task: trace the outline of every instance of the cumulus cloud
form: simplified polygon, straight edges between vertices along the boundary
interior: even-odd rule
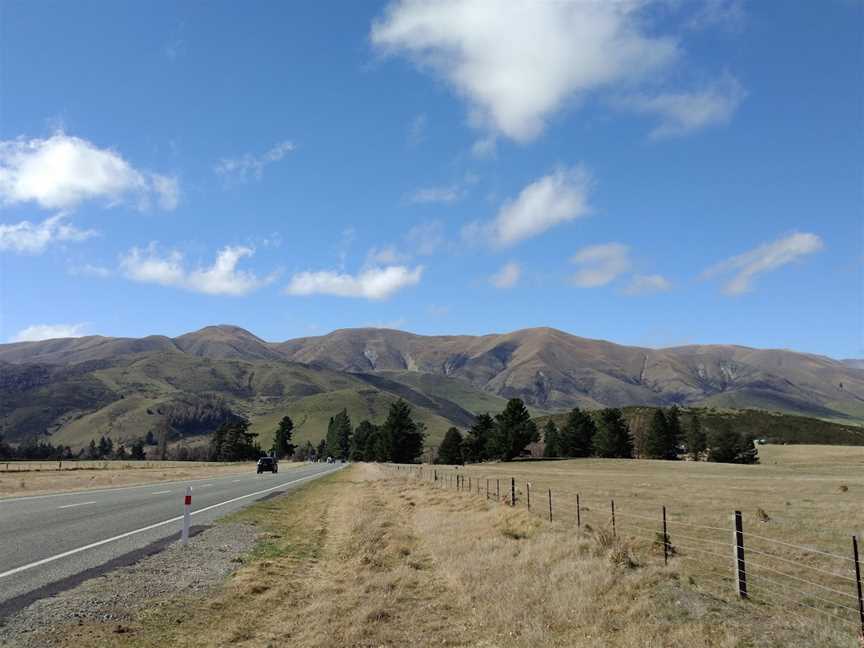
[[[738,80],[728,74],[698,90],[689,92],[665,93],[654,95],[639,94],[626,97],[618,102],[619,106],[639,113],[653,115],[660,118],[660,123],[649,135],[654,139],[659,139],[686,135],[710,126],[728,123],[746,96],[746,92]]]
[[[517,263],[513,262],[509,262],[502,267],[499,271],[490,277],[490,283],[495,287],[500,289],[511,288],[518,282],[521,276],[521,266]]]
[[[421,0],[395,0],[371,28],[371,42],[383,52],[407,55],[423,68],[443,78],[470,103],[472,123],[484,129],[523,142],[537,138],[550,116],[567,104],[608,86],[642,80],[675,61],[679,48],[673,38],[649,36],[640,24],[639,11],[644,2],[541,2],[481,0],[442,0],[434,3]],[[480,145],[477,153],[489,153],[492,144]]]
[[[139,208],[147,208],[154,197],[162,209],[175,209],[179,199],[179,185],[175,178],[137,170],[117,153],[109,149],[101,149],[86,140],[58,132],[48,139],[18,139],[0,142],[0,201],[5,204],[33,202],[46,209],[70,209],[88,200],[105,200],[110,206],[134,196]]]
[[[298,296],[308,296],[317,294],[378,300],[385,299],[406,287],[419,283],[423,270],[422,265],[411,269],[405,266],[368,267],[355,275],[333,271],[302,272],[294,275],[285,290],[287,294]]]
[[[390,245],[382,247],[373,247],[367,254],[366,261],[367,265],[375,266],[380,265],[386,265],[399,264],[408,260],[411,256],[404,252],[397,250],[395,246]]]
[[[80,337],[85,335],[86,324],[80,323],[75,324],[37,324],[29,326],[23,329],[10,339],[10,342],[36,341],[59,338]]]
[[[628,246],[618,243],[609,243],[585,247],[580,250],[571,258],[571,262],[579,266],[579,270],[572,276],[573,283],[580,287],[587,288],[599,287],[607,284],[628,271],[631,266]]]
[[[775,241],[763,244],[751,250],[726,260],[709,268],[702,275],[702,279],[723,275],[733,274],[731,278],[724,286],[724,292],[729,295],[737,295],[751,291],[757,275],[775,270],[799,259],[804,256],[820,251],[825,247],[821,238],[815,234],[794,232]]]
[[[671,289],[672,285],[670,281],[661,275],[657,274],[651,275],[634,275],[628,285],[624,290],[625,294],[633,296],[653,294],[660,292],[665,292]]]
[[[182,288],[190,291],[213,295],[243,296],[252,292],[272,281],[273,277],[260,278],[250,271],[238,270],[237,266],[242,258],[252,256],[254,252],[253,248],[241,246],[227,246],[218,251],[215,261],[211,266],[200,267],[190,270],[186,268],[182,253],[176,250],[161,254],[153,242],[146,248],[134,247],[121,258],[120,266],[127,278],[144,283],[151,283]]]
[[[14,224],[0,224],[0,251],[9,251],[21,253],[39,254],[52,244],[60,242],[79,242],[97,235],[94,230],[81,230],[68,223],[66,215],[59,214],[37,223],[25,220]]]
[[[562,168],[527,185],[516,198],[504,204],[491,222],[469,224],[463,231],[464,238],[487,242],[498,247],[512,246],[522,240],[536,236],[557,225],[583,217],[590,212],[588,201],[592,183],[590,176],[582,167]]]
[[[295,145],[289,141],[282,141],[261,155],[255,155],[248,153],[238,158],[224,158],[219,161],[215,168],[216,173],[227,179],[246,183],[250,176],[259,180],[263,175],[265,167],[281,160],[289,153],[295,150]]]

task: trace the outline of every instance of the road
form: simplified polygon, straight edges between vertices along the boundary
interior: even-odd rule
[[[0,498],[0,620],[34,600],[72,586],[87,577],[93,576],[106,566],[132,562],[136,556],[179,538],[186,486],[192,486],[192,524],[194,529],[263,498],[293,489],[311,480],[341,469],[339,465],[309,464],[301,467],[285,469],[274,475],[270,473],[255,474],[252,466],[250,473],[207,479],[152,483],[147,485],[16,498]]]

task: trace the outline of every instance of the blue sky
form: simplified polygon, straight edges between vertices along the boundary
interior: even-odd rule
[[[710,342],[791,348],[839,357],[864,356],[862,325],[862,2],[772,2],[655,0],[624,3],[455,1],[420,2],[214,3],[11,2],[0,2],[2,50],[0,133],[0,277],[3,341],[70,335],[177,335],[209,324],[236,323],[271,341],[320,334],[342,327],[387,326],[422,333],[478,334],[549,325],[583,336],[648,347]]]

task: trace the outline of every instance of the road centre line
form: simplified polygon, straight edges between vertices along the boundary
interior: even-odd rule
[[[84,502],[76,503],[60,506],[59,505],[58,509],[63,509],[82,506],[94,504],[98,503],[95,501],[87,501],[89,502]]]
[[[183,518],[183,514],[166,520],[143,527],[73,549],[27,564],[0,573],[0,579],[86,551],[103,545],[179,521]],[[230,499],[192,512],[193,516],[240,500],[259,495],[290,485],[330,474],[341,469],[341,467],[334,470],[318,473],[301,478],[282,483],[272,487]]]

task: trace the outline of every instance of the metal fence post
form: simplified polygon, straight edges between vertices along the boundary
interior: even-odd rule
[[[500,479],[496,479],[496,497],[500,502]]]
[[[576,497],[577,529],[581,529],[581,517],[580,496],[577,492]]]
[[[735,527],[734,532],[735,554],[735,569],[737,584],[737,591],[740,598],[744,599],[748,598],[746,575],[746,569],[744,547],[744,537],[742,515],[740,511],[735,511],[734,515]]]
[[[531,507],[530,492],[530,482],[526,482],[527,506],[527,510],[530,511]]]
[[[611,501],[611,514],[612,528],[613,538],[617,536],[616,526],[615,509],[615,503],[613,498]]]
[[[516,499],[515,488],[515,478],[511,478],[511,506],[515,506]]]
[[[861,570],[859,556],[858,542],[857,537],[853,535],[853,555],[855,567],[856,579],[856,584],[860,623],[861,625],[861,636],[864,637],[864,597],[862,597],[862,587]]]
[[[552,522],[552,498],[551,487],[548,491],[549,513],[549,521]]]

